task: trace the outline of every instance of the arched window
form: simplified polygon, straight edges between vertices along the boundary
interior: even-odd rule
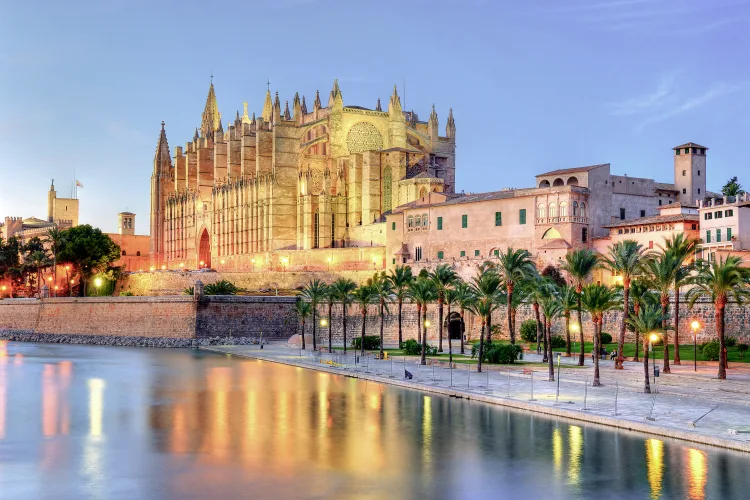
[[[586,217],[586,204],[583,202],[581,202],[580,207],[580,216],[582,217]]]
[[[564,202],[564,201],[560,203],[560,217],[567,217],[568,206],[567,202]]]
[[[419,216],[415,216],[414,219],[414,225],[417,229],[418,228],[421,226],[421,217]]]
[[[122,256],[126,256],[127,255],[126,250],[122,250]]]
[[[428,228],[428,216],[427,214],[423,214],[422,217],[422,226],[426,228],[427,226]]]
[[[139,252],[138,250],[136,253],[136,256],[140,256],[141,254],[140,250]]]
[[[567,179],[567,185],[578,185],[578,181],[577,177],[573,176]]]
[[[576,217],[577,215],[578,217],[578,202],[576,201],[574,201],[572,205],[572,216]]]
[[[556,217],[557,208],[555,203],[550,203],[549,208],[549,217]]]
[[[556,178],[553,182],[553,186],[564,186],[565,184],[564,180],[561,178]]]
[[[420,190],[419,195],[420,198],[424,197],[427,193],[427,192],[426,188],[422,187]]]
[[[537,217],[540,218],[544,218],[546,215],[545,205],[543,204],[539,204],[538,207],[538,212]]]
[[[548,180],[544,180],[540,182],[539,187],[540,188],[546,188],[550,187],[550,183]]]
[[[407,222],[408,228],[413,228],[414,226],[414,220],[412,216],[409,216],[407,220],[408,220],[408,224]]]

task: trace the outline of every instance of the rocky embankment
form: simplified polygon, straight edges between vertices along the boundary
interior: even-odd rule
[[[254,337],[212,337],[196,339],[184,338],[138,337],[105,336],[99,335],[49,334],[42,334],[29,331],[14,331],[0,330],[0,340],[46,343],[79,344],[117,346],[162,348],[182,348],[217,345],[250,345],[259,343],[259,339]]]

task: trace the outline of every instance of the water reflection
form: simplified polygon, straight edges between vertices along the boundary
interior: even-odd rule
[[[168,351],[9,344],[7,351],[23,350],[24,365],[0,365],[0,487],[9,497],[34,498],[128,497],[132,498],[295,497],[340,498],[496,498],[511,490],[514,497],[583,498],[607,485],[602,498],[707,498],[721,487],[721,498],[741,498],[750,486],[746,457],[715,450],[704,451],[684,445],[596,427],[586,427],[480,404],[261,362],[234,359],[191,351]]]

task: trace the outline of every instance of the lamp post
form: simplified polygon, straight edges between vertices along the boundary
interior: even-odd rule
[[[101,278],[97,277],[94,281],[94,284],[97,290],[97,296],[98,296],[100,292],[100,288],[102,284],[102,282]]]
[[[50,288],[54,288],[51,285],[53,280],[51,276],[49,278],[48,276],[48,281],[50,285]],[[53,296],[57,297],[56,296],[56,292],[53,292]],[[55,288],[56,290],[56,287]]]
[[[579,322],[574,322],[570,324],[570,329],[573,334],[575,339],[575,336],[580,330],[580,325],[577,323]],[[575,340],[573,342],[573,348],[575,345]]]
[[[696,320],[695,320],[691,322],[691,327],[693,331],[694,337],[694,372],[697,372],[697,332],[700,328],[700,322]]]
[[[255,258],[252,258],[251,260],[252,268],[252,272],[255,272],[254,267],[255,269]]]
[[[331,265],[332,259],[330,256],[327,258],[328,268],[329,274],[331,270]]]
[[[652,333],[649,338],[649,356],[653,351],[653,343],[657,341],[659,337],[658,338],[658,334]],[[656,383],[656,359],[654,355],[653,367],[653,371],[654,383]]]

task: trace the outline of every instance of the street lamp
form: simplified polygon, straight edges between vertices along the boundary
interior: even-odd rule
[[[324,318],[323,317],[320,321],[320,325],[323,327],[327,326],[328,323],[326,319]]]
[[[99,293],[99,291],[102,284],[102,279],[98,277],[94,279],[94,284],[97,290],[97,296]]]
[[[694,337],[694,372],[697,372],[697,332],[700,328],[701,324],[698,320],[691,321],[691,327],[693,331]]]
[[[285,272],[287,269],[288,259],[287,257],[283,257],[282,259],[283,269]]]
[[[327,258],[328,266],[328,270],[330,273],[331,269],[331,265],[332,259],[330,256]]]
[[[574,335],[574,339],[575,339],[575,334],[577,334],[580,330],[580,326],[578,322],[574,322],[570,324],[570,329],[571,331]],[[576,340],[574,340],[573,341],[573,347],[575,346]]]
[[[647,354],[647,356],[651,353],[653,352],[653,343],[657,341],[660,337],[655,333],[651,333],[649,339],[649,354]],[[654,384],[656,381],[656,358],[657,357],[653,356],[654,359],[653,364],[653,368]]]
[[[253,258],[251,259],[252,267],[252,272],[254,272],[255,262],[255,258]]]

